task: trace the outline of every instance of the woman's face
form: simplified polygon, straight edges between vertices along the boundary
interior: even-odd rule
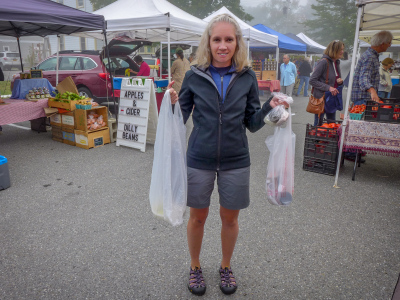
[[[343,58],[344,48],[344,44],[341,49],[338,53],[336,59],[340,59]]]
[[[217,22],[214,26],[211,32],[210,41],[209,40],[212,57],[212,65],[216,67],[227,67],[231,65],[231,61],[236,49],[237,42],[236,38],[235,29],[234,25],[229,23],[223,22]]]

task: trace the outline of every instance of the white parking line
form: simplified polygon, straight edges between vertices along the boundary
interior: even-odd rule
[[[28,127],[27,127],[14,124],[7,124],[7,126],[11,126],[23,129],[30,130],[32,129]]]

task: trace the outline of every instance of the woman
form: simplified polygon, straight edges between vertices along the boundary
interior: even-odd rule
[[[313,91],[312,93],[315,98],[320,98],[324,96],[325,92],[330,92],[334,96],[339,93],[338,86],[343,84],[343,80],[341,79],[340,62],[340,58],[342,58],[344,51],[344,43],[338,40],[334,40],[327,47],[322,58],[318,63],[315,68],[315,69],[310,78],[310,83],[313,87]],[[336,111],[329,113],[324,113],[319,116],[315,114],[314,126],[322,125],[322,121],[325,114],[327,119],[332,120],[336,120]],[[328,81],[326,84],[326,78],[328,72]]]
[[[378,93],[379,98],[390,98],[390,95],[392,88],[391,74],[390,74],[389,70],[394,64],[394,60],[388,57],[389,58],[385,58],[381,63],[381,66],[379,70],[380,76],[380,80],[379,84]]]
[[[150,74],[150,68],[149,66],[143,59],[140,55],[136,55],[133,60],[135,61],[140,68],[138,72],[134,71],[135,70],[130,69],[130,72],[135,74],[137,76],[149,76]]]
[[[172,87],[173,87],[175,91],[179,94],[185,74],[190,68],[189,63],[189,62],[183,55],[183,51],[181,48],[177,48],[175,53],[177,57],[177,58],[173,63],[171,67],[171,72],[172,80],[175,82]]]
[[[220,278],[220,289],[225,294],[232,294],[237,290],[237,284],[231,268],[231,260],[239,231],[238,218],[240,210],[249,206],[250,159],[246,131],[247,127],[252,133],[264,127],[263,119],[272,108],[278,105],[278,99],[271,97],[261,108],[258,93],[258,85],[256,75],[249,67],[247,56],[247,48],[243,40],[242,33],[238,24],[230,15],[223,14],[213,18],[208,24],[200,42],[196,55],[198,65],[191,66],[191,70],[186,73],[179,96],[179,101],[185,123],[192,111],[194,127],[189,140],[187,153],[188,175],[188,195],[187,204],[190,208],[190,214],[187,226],[187,235],[189,251],[191,258],[190,276],[188,287],[191,293],[202,296],[206,290],[200,262],[200,256],[205,224],[209,211],[210,199],[214,186],[215,177],[217,176],[220,204],[222,257],[219,268]],[[176,103],[178,94],[171,88],[171,103]]]

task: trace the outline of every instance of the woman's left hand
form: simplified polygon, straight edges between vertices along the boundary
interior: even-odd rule
[[[284,105],[286,109],[287,108],[289,107],[289,104],[286,102],[279,102],[279,99],[277,97],[273,97],[270,102],[271,103],[269,103],[272,108],[274,108],[279,105]]]
[[[343,79],[339,78],[337,80],[337,84],[340,85],[344,84],[343,83]]]
[[[178,100],[179,99],[178,96],[177,92],[172,88],[172,85],[176,82],[172,81],[168,84],[167,89],[167,91],[168,89],[170,94],[171,100],[171,104],[175,104]]]

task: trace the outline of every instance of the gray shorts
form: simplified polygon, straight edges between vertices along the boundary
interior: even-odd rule
[[[243,209],[249,206],[250,200],[249,191],[250,167],[248,167],[223,171],[205,170],[187,167],[188,179],[188,193],[187,206],[195,208],[205,208],[210,206],[210,200],[214,187],[215,178],[217,174],[217,180],[220,203],[221,206],[225,208],[234,210]]]

